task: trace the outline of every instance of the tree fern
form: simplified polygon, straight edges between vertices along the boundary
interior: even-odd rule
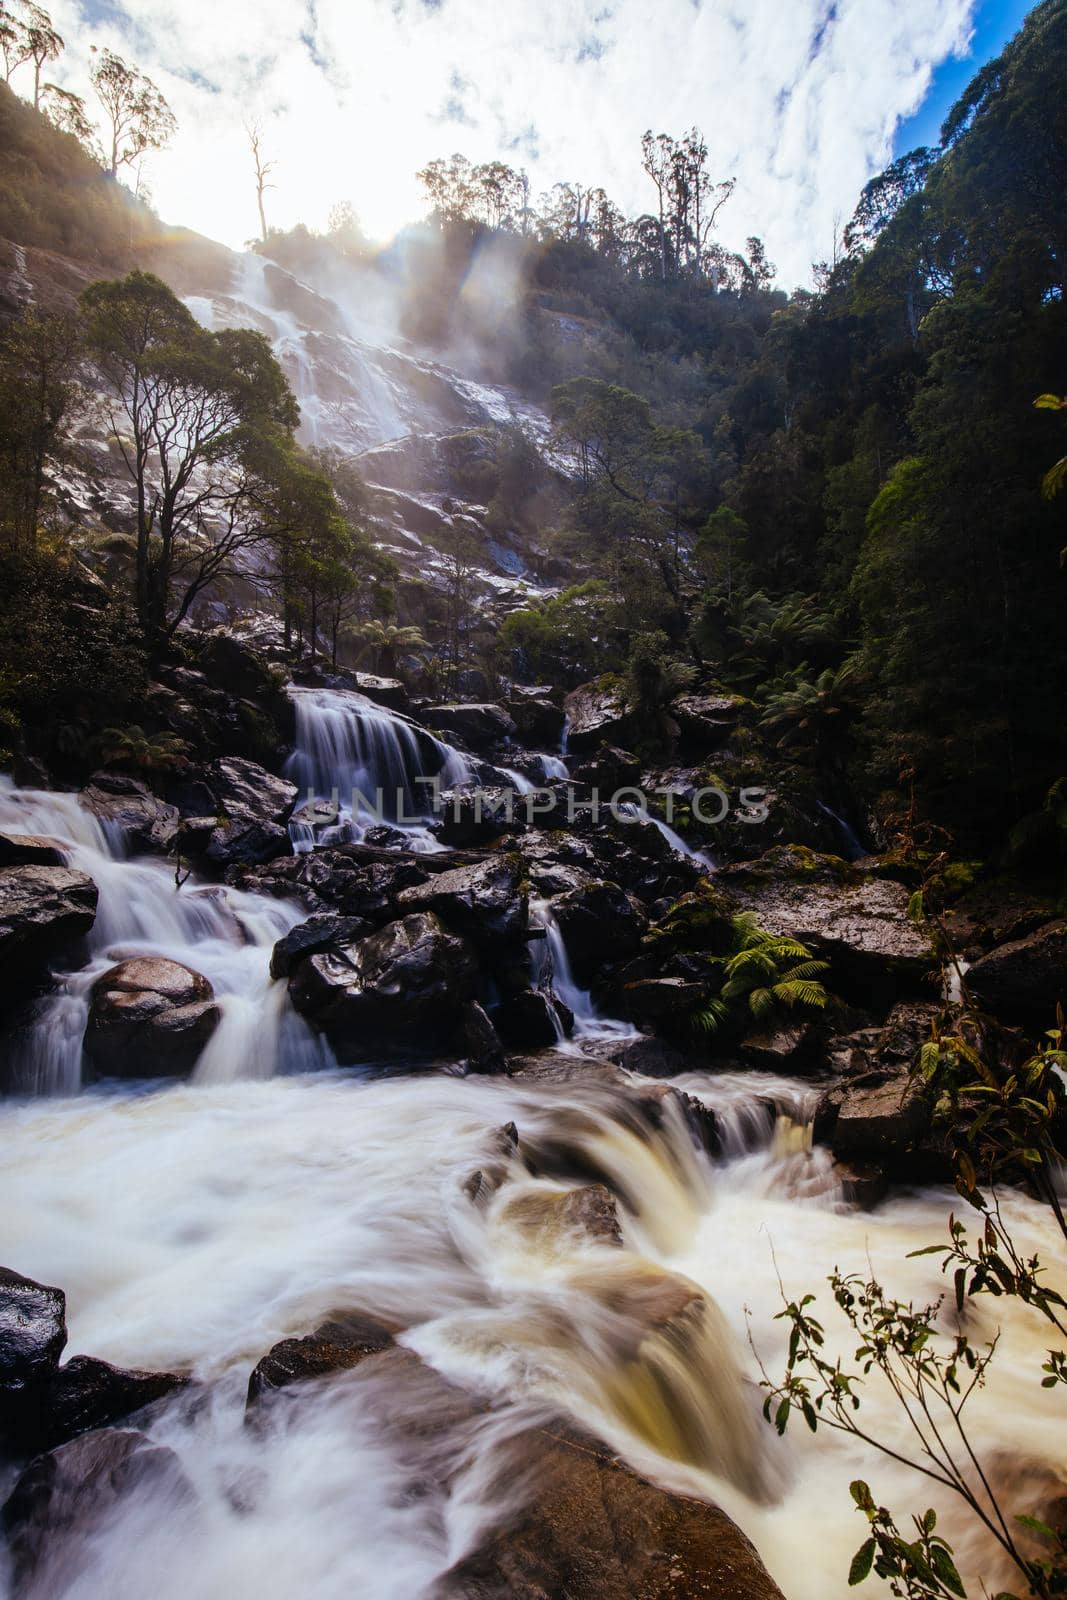
[[[739,1012],[746,1012],[759,1023],[771,1020],[776,1011],[796,1008],[823,1009],[829,996],[819,977],[828,970],[828,963],[814,957],[808,946],[788,935],[775,935],[760,927],[754,913],[741,913],[733,919],[734,950],[728,955],[714,958],[708,963],[722,975],[719,993],[708,1001],[694,1021],[705,1032],[715,1032]]]

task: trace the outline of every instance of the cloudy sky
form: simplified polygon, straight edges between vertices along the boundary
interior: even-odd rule
[[[970,50],[977,0],[53,0],[50,9],[70,48],[54,76],[71,87],[82,87],[91,44],[107,45],[141,65],[164,90],[180,121],[173,149],[153,158],[147,179],[162,215],[238,246],[256,230],[255,201],[243,121],[258,118],[277,166],[268,203],[271,223],[321,226],[335,201],[350,200],[370,233],[383,237],[424,210],[414,172],[430,158],[460,150],[475,161],[498,156],[530,171],[536,194],[559,179],[601,184],[630,214],[648,209],[653,196],[640,167],[639,137],[647,127],[679,134],[695,122],[705,134],[715,176],[737,176],[737,192],[722,215],[722,235],[730,245],[760,233],[785,285],[810,281],[810,262],[829,255],[836,219],[847,220],[862,184],[887,161],[898,125],[924,103],[934,74]]]

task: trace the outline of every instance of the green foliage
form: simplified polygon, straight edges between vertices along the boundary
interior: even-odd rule
[[[161,226],[149,208],[122,187],[112,182],[71,131],[63,131],[22,101],[4,84],[0,84],[0,213],[4,218],[4,235],[25,245],[56,251],[106,267],[121,268],[129,264],[139,246],[158,238]]]
[[[759,1023],[770,1022],[779,1011],[797,1009],[822,1010],[829,1000],[821,978],[829,969],[829,963],[814,958],[807,946],[787,936],[772,935],[760,927],[753,913],[739,913],[733,920],[733,950],[728,954],[708,958],[720,975],[719,991],[696,1017],[697,1026],[712,1034],[725,1024],[747,1015]]]
[[[124,728],[105,728],[96,740],[100,758],[104,763],[147,773],[165,773],[185,765],[190,752],[189,743],[171,732],[148,734],[141,726],[134,724]]]
[[[93,732],[137,698],[147,681],[144,639],[130,610],[107,595],[76,560],[43,547],[30,552],[5,551],[0,556],[0,736],[12,750],[23,746],[64,768],[85,758]]]

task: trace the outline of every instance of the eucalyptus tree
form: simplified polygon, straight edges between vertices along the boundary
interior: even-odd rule
[[[116,178],[120,167],[134,165],[145,152],[164,148],[176,133],[177,122],[164,96],[151,79],[108,49],[99,52],[93,47],[95,59],[90,69],[90,78],[104,112],[106,122],[105,163],[112,178]]]
[[[251,565],[279,530],[272,490],[286,461],[299,411],[287,382],[263,335],[246,329],[204,331],[164,282],[139,270],[122,280],[95,282],[81,296],[88,348],[106,384],[105,405],[114,439],[134,488],[136,515],[135,602],[148,638],[156,644],[170,636],[208,585]]]

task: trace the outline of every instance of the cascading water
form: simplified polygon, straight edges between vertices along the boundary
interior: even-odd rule
[[[775,1262],[788,1295],[819,1286],[822,1263],[877,1273],[896,1292],[924,1303],[942,1291],[938,1262],[907,1253],[942,1236],[953,1196],[930,1191],[860,1214],[808,1180],[823,1158],[763,1120],[736,1119],[737,1145],[713,1162],[697,1149],[674,1102],[650,1125],[634,1124],[632,1097],[585,1081],[547,1085],[436,1076],[369,1082],[334,1076],[218,1087],[209,1097],[182,1085],[149,1097],[9,1104],[0,1185],[8,1258],[22,1270],[68,1287],[71,1346],[119,1363],[190,1370],[210,1385],[192,1400],[169,1400],[148,1431],[176,1451],[192,1490],[177,1504],[149,1488],[116,1510],[47,1600],[177,1600],[258,1594],[341,1600],[353,1591],[416,1600],[485,1527],[505,1514],[511,1489],[490,1471],[491,1441],[526,1427],[532,1406],[561,1408],[656,1481],[722,1505],[752,1537],[791,1600],[823,1600],[840,1592],[859,1536],[849,1514],[849,1479],[869,1478],[879,1501],[901,1508],[936,1503],[944,1534],[983,1571],[982,1552],[967,1551],[953,1507],[900,1465],[827,1431],[781,1440],[761,1421],[749,1335],[771,1373],[780,1369],[785,1336]],[[397,1439],[388,1417],[422,1403],[422,1390],[384,1389],[368,1368],[295,1391],[257,1429],[243,1425],[248,1369],[270,1345],[347,1308],[405,1327],[404,1341],[448,1377],[497,1396],[484,1424],[452,1423],[441,1440],[424,1427]],[[1044,1356],[1044,1327],[998,1301],[1003,1334],[988,1386],[973,1398],[970,1428],[983,1453],[1017,1460],[1023,1432],[1027,1456],[1055,1464],[1062,1453],[1057,1418],[1032,1381]],[[721,1118],[754,1097],[803,1119],[809,1090],[786,1080],[692,1075],[685,1088],[706,1096]],[[596,1175],[620,1197],[623,1250],[556,1221],[558,1199]],[[468,1175],[494,1158],[493,1128],[514,1120],[521,1142],[488,1202],[471,1203]],[[1040,1207],[1005,1195],[1013,1232],[1027,1252],[1050,1253],[1051,1233]],[[864,1387],[864,1418],[874,1433],[907,1450],[897,1409],[873,1383]],[[852,1343],[829,1315],[827,1357],[850,1360]]]
[[[306,851],[315,845],[362,839],[369,828],[386,820],[405,834],[408,848],[426,853],[440,848],[425,824],[430,814],[431,787],[424,780],[436,779],[443,790],[468,782],[474,777],[469,757],[420,728],[353,691],[323,688],[291,688],[296,722],[295,748],[285,767],[286,776],[298,785],[304,800],[289,827],[296,852]]]
[[[639,1037],[638,1030],[630,1023],[601,1016],[589,991],[580,988],[573,976],[564,938],[549,901],[531,897],[530,910],[532,925],[544,929],[544,939],[531,941],[531,969],[534,986],[550,999],[557,997],[574,1016],[573,1043],[569,1045],[560,1015],[555,1007],[551,1007],[557,1034],[558,1048],[577,1050],[580,1043]]]
[[[137,955],[154,955],[183,963],[209,979],[222,1017],[197,1066],[197,1078],[212,1082],[330,1066],[330,1052],[288,1005],[285,985],[269,978],[271,946],[305,916],[300,906],[224,887],[187,881],[178,889],[172,865],[150,858],[127,860],[121,836],[105,828],[69,794],[16,789],[9,779],[0,779],[0,829],[49,837],[59,843],[70,866],[91,876],[99,891],[97,918],[87,940],[89,962],[76,971],[60,976],[56,992],[46,998],[28,1033],[22,1060],[15,1063],[14,1079],[23,1089],[42,1094],[74,1094],[82,1082],[82,1043],[94,983],[113,963]],[[139,1076],[135,1062],[129,1076]]]
[[[709,872],[715,870],[715,862],[707,853],[698,850],[691,846],[673,829],[653,812],[639,806],[635,803],[625,802],[618,806],[619,812],[635,821],[654,826],[672,850]]]

